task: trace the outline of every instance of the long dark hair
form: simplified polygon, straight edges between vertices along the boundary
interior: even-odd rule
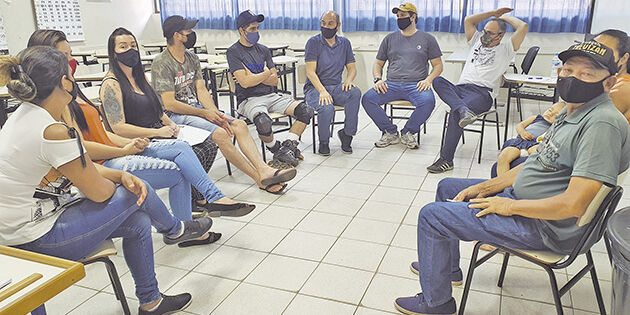
[[[30,37],[28,41],[27,47],[40,46],[48,46],[56,49],[58,43],[68,40],[64,32],[57,30],[36,30]],[[85,116],[79,105],[75,100],[68,105],[71,117],[82,131],[89,131]],[[84,94],[79,88],[78,90],[78,96],[91,106],[98,109]]]
[[[124,106],[128,106],[133,105],[129,102],[127,102],[128,97],[134,92],[130,82],[127,77],[123,72],[118,62],[117,55],[115,51],[115,41],[117,36],[128,35],[132,36],[135,42],[137,43],[136,37],[128,30],[121,27],[113,31],[108,40],[108,48],[109,66],[115,77],[119,82],[122,94]],[[148,97],[153,105],[161,111],[161,103],[158,97],[146,79],[143,66],[141,62],[138,62],[132,69],[132,76],[136,84],[144,94],[144,95]]]
[[[27,48],[21,51],[16,57],[4,56],[0,56],[0,86],[7,86],[9,93],[18,100],[25,102],[30,102],[37,105],[41,105],[41,102],[50,96],[55,89],[61,85],[60,81],[63,76],[68,74],[68,62],[65,55],[53,48],[40,46]]]

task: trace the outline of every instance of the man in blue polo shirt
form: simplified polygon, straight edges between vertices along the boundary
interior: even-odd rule
[[[351,141],[357,130],[358,116],[361,92],[353,83],[357,73],[351,44],[349,40],[336,34],[340,27],[339,15],[333,11],[328,11],[321,17],[321,34],[311,37],[307,43],[305,49],[305,55],[307,79],[304,89],[306,103],[317,111],[318,115],[319,154],[326,156],[330,155],[329,141],[330,135],[330,128],[334,115],[334,105],[344,107],[345,118],[344,123],[344,128],[338,131],[338,135],[341,142],[342,151],[348,154],[352,153]],[[347,79],[342,83],[342,77],[344,66],[347,70]]]

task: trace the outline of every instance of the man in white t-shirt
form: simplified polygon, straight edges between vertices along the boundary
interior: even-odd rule
[[[468,16],[465,20],[465,32],[470,50],[458,84],[454,85],[443,77],[436,77],[433,82],[433,88],[441,99],[451,107],[448,126],[439,159],[426,169],[432,173],[440,173],[454,169],[453,158],[464,127],[472,123],[477,119],[477,115],[490,109],[497,94],[501,83],[502,75],[506,71],[523,41],[528,30],[528,24],[515,17],[503,15],[513,10],[509,8],[502,8],[497,10]],[[503,40],[507,29],[508,23],[516,30],[509,40]],[[493,18],[487,22],[482,31],[477,31],[477,24],[489,18]]]

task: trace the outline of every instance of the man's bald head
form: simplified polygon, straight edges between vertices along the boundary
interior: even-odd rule
[[[321,26],[324,26],[328,28],[336,28],[340,23],[340,17],[338,13],[334,11],[331,10],[324,13],[321,18]]]

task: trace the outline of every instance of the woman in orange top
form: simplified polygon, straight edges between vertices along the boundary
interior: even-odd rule
[[[630,65],[628,62],[630,55],[630,41],[627,34],[623,31],[610,29],[602,32],[595,37],[595,41],[612,48],[619,67],[619,71],[617,75],[617,82],[609,93],[609,95],[615,105],[630,123],[630,80],[629,69]]]

